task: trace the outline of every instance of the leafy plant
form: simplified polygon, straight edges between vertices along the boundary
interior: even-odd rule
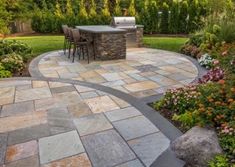
[[[1,59],[1,63],[4,68],[9,71],[13,73],[17,72],[21,72],[24,68],[24,65],[23,58],[19,55],[15,53],[11,53],[11,54],[6,55]]]
[[[12,76],[11,72],[5,69],[3,65],[0,63],[0,78],[7,78]]]
[[[229,167],[228,160],[226,157],[227,156],[221,155],[217,155],[219,156],[216,156],[213,160],[209,162],[209,167]]]

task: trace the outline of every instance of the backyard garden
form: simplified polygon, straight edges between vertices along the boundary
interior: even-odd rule
[[[176,84],[172,87],[161,86],[165,90],[160,93],[161,97],[160,100],[156,100],[149,105],[184,133],[195,127],[200,127],[214,131],[218,137],[219,144],[222,149],[219,155],[215,155],[204,160],[188,160],[187,156],[177,155],[177,157],[185,161],[189,167],[199,164],[199,167],[235,167],[235,2],[231,0],[166,0],[162,1],[156,0],[91,0],[87,1],[83,0],[43,0],[39,1],[35,0],[27,0],[23,1],[17,0],[13,2],[9,0],[0,0],[0,23],[0,34],[2,38],[0,41],[0,78],[23,77],[30,77],[28,70],[29,65],[33,59],[47,52],[62,50],[64,43],[64,37],[61,25],[68,25],[72,27],[80,25],[109,25],[113,16],[134,16],[138,25],[144,25],[144,31],[143,44],[144,48],[152,49],[162,51],[157,60],[164,59],[164,53],[171,54],[184,55],[195,60],[206,73],[189,84],[177,87]],[[13,22],[20,21],[30,20],[33,33],[26,35],[19,36],[14,33]],[[48,69],[42,69],[48,64],[43,64],[48,58],[40,62],[43,63],[37,67],[42,67],[41,73],[50,76],[47,72],[52,72],[53,68],[58,69],[64,68],[67,64],[58,66],[52,63],[52,67]],[[142,82],[144,77],[150,78],[157,70],[152,70],[152,62],[146,66],[153,71],[143,70],[142,78],[138,80],[136,76],[132,78]],[[107,77],[103,73],[104,69],[99,68],[95,70],[100,72],[100,75]],[[129,63],[125,63],[125,67],[133,69],[136,65],[126,66]],[[148,54],[155,54],[154,50],[149,50]],[[142,163],[147,166],[144,160],[140,158]],[[132,84],[133,81],[129,80],[127,84]],[[55,61],[56,58],[51,58],[50,61]],[[84,75],[79,72],[79,78]],[[173,75],[168,74],[163,74],[169,76],[168,79]],[[102,86],[108,86],[99,81]],[[145,59],[142,56],[141,59],[148,63]],[[62,75],[57,71],[60,79]],[[88,81],[85,76],[82,80]],[[181,61],[183,57],[176,60]],[[94,74],[92,67],[90,71]],[[189,71],[194,69],[183,69]],[[57,63],[62,58],[58,58]],[[1,165],[1,155],[0,157],[0,167]],[[133,53],[137,55],[138,51]],[[170,65],[174,66],[174,62]],[[124,90],[120,88],[116,90]],[[166,62],[171,60],[164,60]]]

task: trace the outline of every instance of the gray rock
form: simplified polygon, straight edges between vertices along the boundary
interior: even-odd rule
[[[209,160],[210,161],[215,155],[223,153],[222,152],[222,150],[219,144],[218,139],[218,138],[215,131],[203,128],[198,127],[194,127],[186,133],[174,141],[171,145],[171,149],[175,152],[177,157],[183,160],[188,164],[191,166],[198,167],[203,167],[207,166]]]

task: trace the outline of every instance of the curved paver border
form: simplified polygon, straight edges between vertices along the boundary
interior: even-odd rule
[[[2,79],[7,81],[16,80],[38,80],[54,82],[69,83],[69,84],[80,85],[99,90],[108,93],[117,97],[127,102],[136,108],[146,117],[168,137],[172,141],[183,134],[180,130],[179,130],[171,123],[165,118],[145,103],[156,101],[155,100],[159,99],[162,95],[151,96],[146,98],[139,99],[118,90],[108,87],[97,84],[81,81],[67,79],[55,78],[47,78],[42,75],[38,68],[38,65],[41,59],[50,54],[59,51],[53,51],[51,52],[45,53],[33,59],[29,66],[29,72],[32,77],[22,78],[16,78]],[[184,162],[181,161],[175,157],[173,152],[168,148],[163,154],[156,159],[152,166],[168,166],[173,164],[176,166],[184,166]],[[206,70],[200,66],[196,60],[188,56],[177,53],[177,55],[181,56],[187,59],[195,65],[198,71],[198,75],[193,82],[197,81],[201,76],[205,74]]]

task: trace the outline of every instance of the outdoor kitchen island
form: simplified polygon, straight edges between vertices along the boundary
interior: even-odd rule
[[[92,41],[93,49],[89,49],[90,53],[90,56],[94,56],[96,58],[94,59],[103,60],[126,59],[126,30],[115,28],[108,26],[77,26],[76,28],[80,30],[81,35],[87,37],[85,38],[91,41]]]

